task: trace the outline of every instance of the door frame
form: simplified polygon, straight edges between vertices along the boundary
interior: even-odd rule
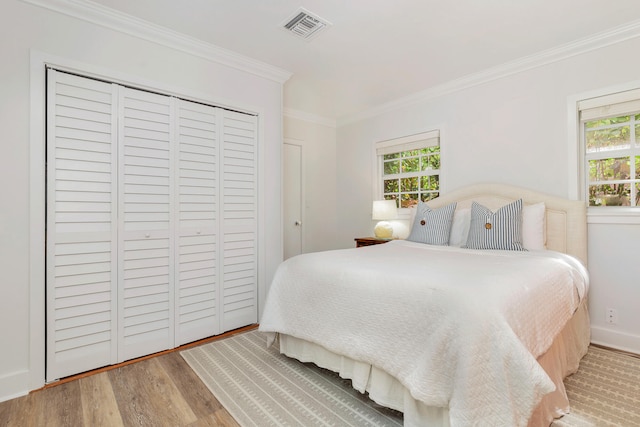
[[[50,66],[60,70],[108,81],[164,93],[257,116],[257,153],[264,153],[264,108],[244,103],[232,104],[226,99],[217,99],[210,94],[173,86],[169,84],[143,78],[93,64],[55,55],[33,49],[30,52],[29,75],[30,108],[29,113],[29,230],[28,265],[29,269],[28,288],[29,308],[28,367],[20,373],[14,382],[24,385],[30,391],[43,387],[46,382],[46,237],[45,229],[46,219],[46,67]],[[266,272],[265,220],[264,197],[265,174],[264,157],[259,155],[258,160],[258,216],[257,229],[258,235],[257,260],[258,287],[257,291],[258,311],[258,319],[261,315],[260,304],[266,297],[267,287],[263,285]]]

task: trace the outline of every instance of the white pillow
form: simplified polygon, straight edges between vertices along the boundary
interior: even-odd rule
[[[469,230],[470,222],[470,218],[471,212],[470,208],[462,208],[455,211],[452,224],[449,241],[449,246],[461,247],[466,242]]]
[[[522,216],[523,214],[522,225],[522,243],[524,248],[528,250],[542,250],[546,249],[545,205],[543,201],[542,202],[531,205],[524,206]]]

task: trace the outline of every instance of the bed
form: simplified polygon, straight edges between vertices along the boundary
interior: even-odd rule
[[[545,426],[570,410],[562,379],[575,371],[591,340],[587,307],[588,277],[586,270],[586,204],[507,185],[484,184],[465,187],[419,206],[409,240],[397,240],[381,245],[300,255],[283,262],[274,276],[259,328],[268,334],[268,345],[277,344],[283,354],[336,372],[352,381],[352,386],[381,405],[404,412],[404,426]],[[500,238],[521,246],[504,248],[504,240],[488,244],[483,236],[500,232]],[[447,244],[443,245],[441,228],[448,220]],[[417,233],[429,229],[429,236],[416,239]]]

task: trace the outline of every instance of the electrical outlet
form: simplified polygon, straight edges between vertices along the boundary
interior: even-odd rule
[[[611,308],[607,308],[606,311],[606,322],[612,324],[616,324],[618,321],[618,313],[616,309]]]

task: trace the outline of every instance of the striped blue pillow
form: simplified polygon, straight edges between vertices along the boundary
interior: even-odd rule
[[[472,202],[470,226],[466,246],[466,248],[475,249],[492,249],[525,251],[522,242],[522,213],[523,205],[522,198],[498,209],[495,213],[484,206],[476,202]]]
[[[414,221],[411,232],[407,240],[420,243],[445,246],[449,246],[449,239],[453,217],[456,206],[455,202],[443,207],[433,210],[428,207],[426,203],[420,202],[417,207]]]

